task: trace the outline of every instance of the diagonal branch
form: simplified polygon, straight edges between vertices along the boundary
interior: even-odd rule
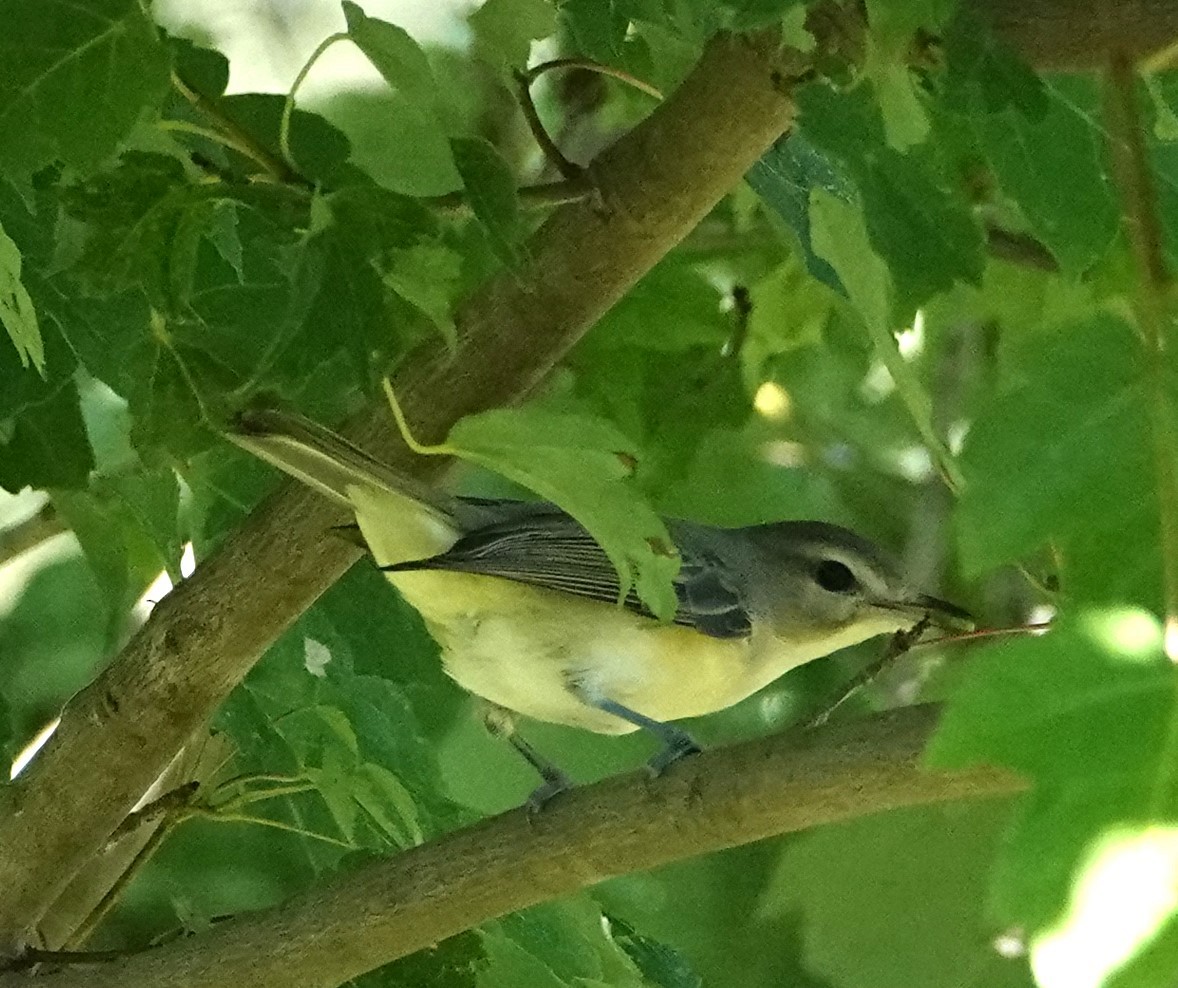
[[[1009,773],[986,769],[938,774],[921,769],[920,756],[936,721],[936,708],[923,706],[810,731],[797,731],[709,752],[680,763],[666,776],[650,782],[643,773],[617,777],[563,794],[537,817],[515,810],[318,886],[275,908],[221,923],[203,933],[134,956],[64,970],[37,978],[38,988],[120,988],[125,985],[149,985],[153,988],[327,988],[508,912],[563,896],[611,877],[778,834],[886,810],[949,800],[1001,796],[1019,792],[1026,784]],[[0,988],[28,984],[26,975],[0,975]]]
[[[179,748],[208,718],[264,651],[356,559],[357,549],[323,533],[343,520],[332,506],[308,491],[286,486],[261,505],[215,556],[157,606],[149,622],[102,674],[67,705],[55,736],[14,785],[0,794],[0,955],[28,941],[31,931],[77,871],[94,855]],[[491,279],[459,311],[456,351],[430,345],[410,356],[394,384],[419,437],[438,441],[462,415],[515,401],[534,387],[593,323],[702,218],[789,124],[793,107],[782,84],[789,71],[774,37],[715,38],[675,95],[592,164],[592,176],[601,196],[558,208],[527,244],[524,268]],[[377,406],[356,418],[348,435],[411,473],[438,469],[434,461],[410,458],[386,424],[387,412]]]

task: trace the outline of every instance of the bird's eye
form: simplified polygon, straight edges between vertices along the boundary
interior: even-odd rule
[[[836,560],[827,559],[820,562],[815,571],[815,578],[820,587],[827,591],[835,593],[846,593],[854,589],[857,584],[856,578],[848,566]]]

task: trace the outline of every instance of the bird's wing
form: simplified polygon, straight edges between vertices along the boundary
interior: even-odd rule
[[[571,517],[550,506],[539,506],[532,510],[465,534],[447,551],[427,559],[411,561],[384,568],[390,573],[429,569],[458,571],[494,576],[607,603],[616,603],[621,589],[617,574],[606,554],[584,528]],[[683,564],[674,583],[679,605],[672,621],[715,638],[729,639],[747,637],[751,632],[751,620],[737,580],[720,560],[695,544],[689,533],[672,527]],[[632,590],[623,605],[636,613],[652,616]]]

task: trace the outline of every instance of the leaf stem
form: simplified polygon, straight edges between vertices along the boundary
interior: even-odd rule
[[[167,815],[104,894],[84,919],[70,935],[64,946],[68,949],[79,946],[85,943],[114,907],[130,884],[177,826],[186,818],[185,811],[180,811],[175,817]]]
[[[191,87],[174,71],[171,76],[172,85],[191,105],[214,123],[219,131],[234,143],[225,143],[256,163],[277,182],[308,185],[298,173],[259,144],[257,140],[221,109],[217,102]]]
[[[319,44],[298,72],[284,101],[279,130],[279,147],[283,160],[293,171],[298,172],[298,167],[290,148],[290,129],[295,97],[299,89],[305,80],[311,68],[330,47],[339,41],[348,40],[350,36],[347,32],[337,32],[330,35]]]
[[[333,837],[270,818],[237,813],[223,813],[218,810],[201,807],[193,807],[190,816],[199,817],[222,823],[233,822],[269,827],[320,841],[349,850],[355,850],[354,845]]]
[[[623,82],[640,91],[662,101],[664,94],[652,85],[622,70],[586,59],[569,57],[549,60],[532,67],[522,73],[529,85],[546,72],[568,68],[580,69],[611,77]]]
[[[516,193],[522,206],[526,208],[539,208],[561,205],[584,200],[593,194],[593,186],[582,176],[573,180],[564,179],[557,181],[519,188]],[[469,204],[465,190],[457,190],[452,192],[436,196],[426,197],[421,200],[425,205],[444,211],[455,212],[465,212],[469,210]]]
[[[945,484],[954,495],[959,495],[963,486],[963,477],[950,451],[938,434],[932,420],[931,402],[921,383],[900,352],[895,337],[887,325],[874,319],[864,319],[878,354],[892,378],[898,393],[926,445]]]
[[[452,449],[445,444],[429,445],[421,443],[413,436],[412,432],[389,379],[385,378],[383,382],[383,386],[395,423],[402,438],[408,448],[419,455],[452,455]]]
[[[178,132],[199,136],[235,151],[253,161],[264,169],[269,171],[269,163],[248,143],[240,140],[235,136],[207,127],[203,127],[186,120],[162,119],[156,124],[161,130]]]
[[[526,71],[515,72],[515,78],[517,85],[517,97],[526,122],[533,137],[547,161],[551,163],[566,181],[578,181],[584,179],[584,169],[566,157],[553,140],[543,125],[530,92],[531,79]]]

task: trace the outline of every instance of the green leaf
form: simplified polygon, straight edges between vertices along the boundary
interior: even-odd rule
[[[357,170],[348,163],[350,144],[346,136],[320,115],[296,109],[291,114],[289,141],[292,155],[302,176],[330,187],[336,187],[357,179]],[[223,97],[217,100],[218,111],[244,130],[276,160],[281,160],[279,136],[285,96],[273,94],[244,93]],[[252,161],[248,163],[249,174],[257,171],[257,165]]]
[[[94,460],[80,411],[77,389],[71,385],[63,386],[49,401],[27,408],[13,420],[0,424],[0,441],[0,487],[15,493],[25,487],[44,488],[85,488]]]
[[[36,312],[27,290],[21,280],[21,254],[16,245],[0,225],[0,318],[25,368],[31,364],[44,376],[45,372],[44,346],[38,324]]]
[[[631,19],[623,4],[610,0],[565,0],[559,6],[559,17],[562,28],[570,33],[575,42],[576,49],[586,57],[617,66],[622,61]]]
[[[469,206],[486,233],[492,250],[507,267],[518,268],[523,262],[524,256],[521,244],[522,222],[515,178],[508,163],[490,143],[480,138],[453,138],[450,142],[455,164],[462,179]]]
[[[141,285],[153,307],[173,311],[183,308],[192,289],[198,242],[211,222],[215,205],[209,189],[189,182],[181,164],[172,157],[131,151],[122,158],[114,170],[96,175],[65,192],[64,201],[69,216],[86,223],[84,241],[74,270],[94,294],[110,294]]]
[[[608,917],[610,936],[627,954],[641,973],[648,988],[703,988],[703,980],[692,968],[681,952],[659,941],[641,934],[631,925],[616,917]]]
[[[798,260],[791,258],[750,287],[751,312],[742,356],[750,381],[760,384],[768,374],[770,361],[802,347],[819,344],[838,297],[818,280],[807,276]]]
[[[848,202],[854,200],[855,191],[847,176],[801,134],[792,132],[778,140],[757,162],[745,177],[754,190],[786,223],[797,237],[807,269],[813,277],[844,295],[845,290],[831,266],[814,253],[811,240],[810,197],[812,189],[821,188]]]
[[[402,847],[412,846],[422,843],[424,838],[419,819],[417,806],[411,794],[393,772],[378,764],[369,762],[359,766],[353,778],[354,799],[391,841]]]
[[[996,900],[1004,921],[1024,924],[1029,932],[1040,932],[1063,913],[1079,865],[1091,843],[1110,828],[1171,820],[1178,805],[1178,782],[1172,748],[1178,709],[1172,665],[1162,653],[1162,629],[1154,616],[1139,609],[1111,608],[1064,613],[1047,636],[1015,638],[986,649],[977,658],[945,714],[927,756],[932,765],[957,768],[980,763],[1012,768],[1035,784],[1003,852],[996,875]]]
[[[864,74],[873,81],[889,146],[902,153],[910,147],[924,142],[930,131],[929,118],[920,97],[910,65],[912,48],[919,32],[926,32],[930,37],[939,35],[944,22],[953,5],[952,0],[924,0],[918,3],[907,0],[866,0],[868,30]]]
[[[593,347],[628,347],[673,353],[704,346],[718,352],[732,334],[731,318],[721,312],[722,296],[715,286],[690,265],[666,260],[656,266],[600,320],[586,341]]]
[[[439,450],[487,467],[553,501],[579,521],[600,544],[617,570],[622,587],[621,599],[633,587],[650,610],[660,618],[669,619],[678,604],[672,582],[680,563],[664,523],[634,490],[629,482],[640,456],[636,446],[604,420],[531,408],[493,410],[459,420]]]
[[[977,13],[961,6],[943,34],[943,41],[946,69],[943,85],[946,105],[959,112],[970,114],[991,114],[1011,107],[1032,121],[1038,119],[1047,111],[1048,101],[1046,88],[1042,80],[1011,46],[1004,42]]]
[[[963,195],[948,185],[930,154],[919,148],[902,155],[886,143],[883,121],[871,101],[871,87],[863,84],[842,95],[822,83],[801,87],[797,93],[803,133],[819,150],[839,160],[857,186],[872,247],[886,262],[895,286],[898,306],[905,310],[918,307],[938,292],[949,289],[958,281],[979,284],[985,260],[982,231]]]
[[[1067,594],[1091,600],[1134,602],[1150,606],[1159,600],[1160,574],[1156,501],[1143,361],[1137,335],[1127,324],[1104,315],[1078,323],[1070,321],[1029,339],[1008,358],[1017,372],[1011,385],[984,405],[971,429],[961,460],[966,483],[956,519],[962,565],[972,574],[1022,558],[1049,542],[1055,545],[1063,560],[1062,585]]]
[[[429,317],[447,344],[452,348],[457,344],[457,336],[452,311],[461,269],[461,256],[447,248],[425,244],[393,251],[390,265],[384,276],[384,283],[406,301]]]
[[[0,170],[12,177],[26,177],[48,164],[59,161],[84,173],[113,153],[139,119],[158,108],[168,88],[169,57],[153,23],[137,0],[89,0],[82,4],[61,0],[8,0],[0,7],[6,28],[0,43]]]
[[[556,5],[546,0],[487,0],[470,15],[469,24],[490,61],[506,74],[526,67],[532,42],[550,36],[556,29]]]
[[[150,476],[116,481],[98,478],[87,491],[67,491],[59,488],[52,491],[54,504],[78,539],[107,605],[106,643],[110,648],[125,635],[127,616],[130,608],[162,570],[177,571],[179,560],[179,539],[176,533],[175,509],[178,505],[179,493],[174,474],[162,472]],[[171,533],[165,534],[169,526],[169,505],[171,509]]]
[[[344,0],[343,9],[350,37],[390,86],[404,94],[410,101],[429,108],[438,97],[437,85],[425,53],[417,42],[402,28],[397,25],[369,16],[355,2]]]
[[[17,740],[12,712],[9,704],[2,693],[0,693],[0,762],[7,765],[12,765],[18,752]]]
[[[624,951],[607,933],[601,910],[590,900],[583,898],[557,904],[547,904],[526,909],[484,926],[482,933],[491,963],[483,979],[487,988],[506,988],[511,985],[525,985],[546,988],[587,985],[617,988],[644,988],[643,979]]]
[[[802,5],[801,0],[721,0],[720,6],[725,28],[735,31],[752,31],[775,25],[780,25],[786,16]]]
[[[987,913],[988,889],[993,858],[1000,851],[1012,812],[1008,800],[976,800],[897,810],[807,831],[788,843],[759,898],[758,913],[797,914],[804,917],[801,950],[810,970],[826,984],[843,988],[943,988],[947,971],[977,971],[978,984],[1032,987],[1033,981],[1024,959],[1005,960],[995,954],[989,944],[1001,930]],[[880,922],[879,917],[904,916],[901,923]]]
[[[206,97],[219,97],[225,92],[229,79],[229,62],[223,54],[208,47],[202,47],[185,38],[167,37],[168,45],[172,50],[177,74],[188,87]]]
[[[388,965],[354,979],[349,983],[356,988],[482,988],[480,975],[488,962],[480,934],[476,931],[468,931],[446,939],[438,944],[419,951]]]
[[[1002,191],[1017,203],[1030,225],[1032,234],[1044,243],[1057,259],[1064,274],[1075,278],[1091,267],[1107,250],[1119,226],[1115,197],[1103,158],[1103,136],[1068,103],[1054,93],[1045,112],[1033,120],[1017,107],[974,117],[977,136]]]
[[[956,488],[960,481],[953,460],[934,423],[932,401],[914,369],[900,354],[894,334],[892,318],[892,294],[889,272],[869,243],[863,221],[855,208],[820,190],[815,190],[811,205],[815,251],[832,264],[874,343],[877,355],[887,369],[917,429],[939,468]]]
[[[813,225],[814,247],[817,255],[831,264],[852,303],[869,329],[877,335],[882,330],[890,335],[893,315],[894,295],[889,269],[869,242],[863,219],[855,207],[820,189],[811,193],[810,212]],[[926,408],[921,414],[929,414]]]

